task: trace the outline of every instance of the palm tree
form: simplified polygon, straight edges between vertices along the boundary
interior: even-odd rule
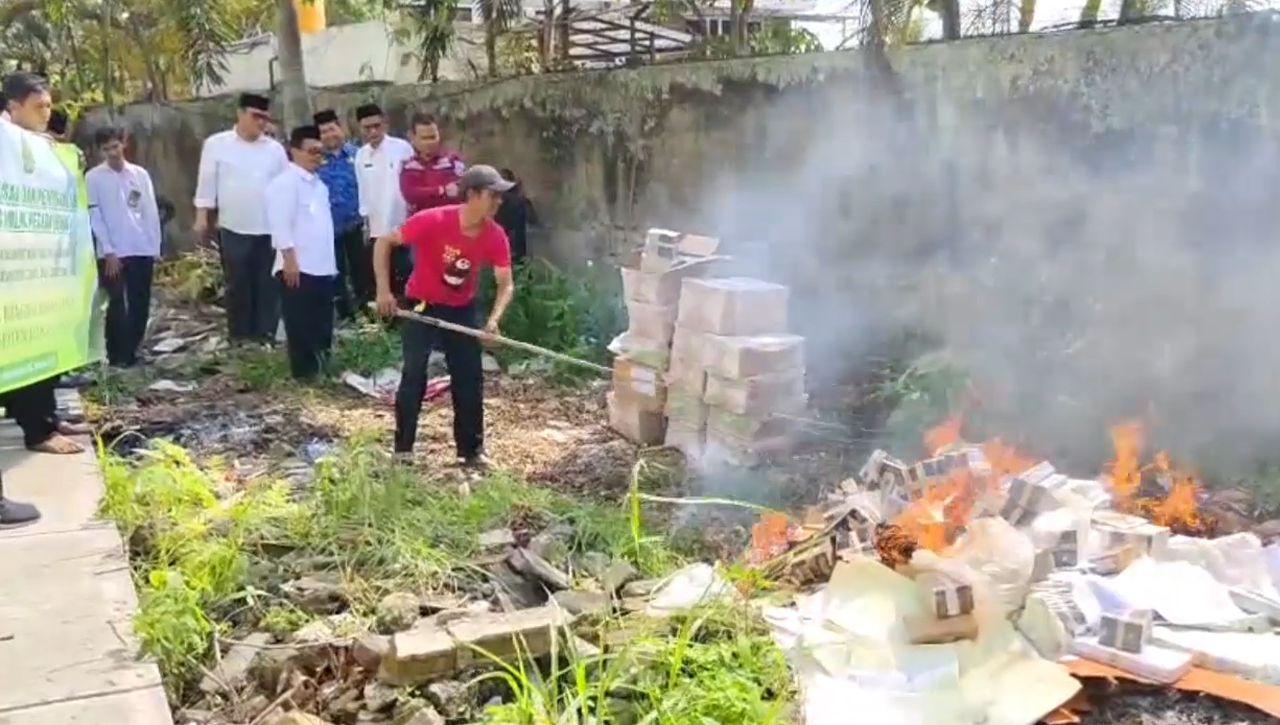
[[[282,103],[285,134],[290,129],[308,123],[312,114],[298,23],[298,13],[293,0],[276,0],[277,24],[276,40],[280,74],[280,92]]]
[[[522,18],[522,4],[520,0],[480,0],[480,10],[485,33],[485,49],[489,77],[498,77],[499,69],[497,51],[497,38],[508,30]]]

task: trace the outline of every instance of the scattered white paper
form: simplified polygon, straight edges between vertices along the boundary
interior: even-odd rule
[[[652,615],[661,615],[685,611],[730,595],[734,590],[709,564],[698,563],[679,570],[654,594],[647,606],[647,612]]]
[[[1219,582],[1204,569],[1185,561],[1157,561],[1144,557],[1135,561],[1118,575],[1110,579],[1094,578],[1095,593],[1108,590],[1116,597],[1134,608],[1151,609],[1172,624],[1181,626],[1222,625],[1249,617],[1232,600],[1229,589]]]
[[[165,379],[161,379],[154,382],[148,386],[148,390],[159,392],[163,392],[184,393],[193,391],[197,388],[196,384],[188,382],[177,382]]]

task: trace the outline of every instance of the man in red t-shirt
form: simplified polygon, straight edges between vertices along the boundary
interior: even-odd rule
[[[390,317],[401,307],[391,288],[391,254],[393,245],[404,245],[413,254],[413,268],[405,289],[404,308],[453,323],[479,329],[479,311],[475,299],[480,268],[491,265],[495,272],[498,294],[483,329],[486,334],[498,334],[498,325],[513,296],[510,247],[505,231],[493,219],[505,193],[513,186],[492,167],[481,165],[466,170],[456,183],[462,204],[425,209],[412,215],[397,232],[376,241],[374,256],[378,310]],[[488,464],[483,445],[483,379],[481,343],[478,338],[409,320],[400,325],[404,366],[395,404],[395,453],[411,453],[415,442],[422,401],[426,389],[428,358],[437,344],[446,356],[454,416],[454,436],[459,463],[469,466],[484,466]]]

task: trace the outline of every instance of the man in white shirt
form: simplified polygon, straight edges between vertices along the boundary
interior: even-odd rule
[[[229,334],[234,343],[253,341],[273,344],[279,319],[277,286],[271,278],[272,250],[266,210],[266,186],[288,167],[288,160],[282,145],[263,134],[269,123],[269,100],[261,95],[246,93],[240,96],[236,124],[232,129],[214,134],[205,140],[201,155],[194,203],[196,210],[195,232],[200,239],[206,238],[210,230],[209,211],[217,208],[217,241],[224,273]]]
[[[324,158],[319,129],[315,126],[302,126],[292,130],[289,139],[291,165],[268,185],[266,195],[272,247],[276,250],[272,273],[279,280],[282,308],[291,374],[296,380],[311,380],[323,372],[332,344],[334,326],[336,262],[333,221],[330,210],[328,188],[315,172]]]
[[[408,216],[406,203],[400,190],[400,172],[404,161],[413,157],[416,152],[407,140],[389,135],[385,116],[378,104],[364,104],[355,109],[364,144],[357,150],[356,163],[360,215],[364,218],[370,244],[395,232]],[[407,279],[409,262],[406,254],[403,259],[395,259],[399,289],[403,289],[403,280]],[[372,264],[372,248],[370,248],[370,264]]]
[[[125,139],[123,129],[107,127],[97,130],[95,141],[104,161],[89,171],[86,178],[91,227],[98,243],[97,253],[101,278],[109,296],[105,326],[106,350],[109,364],[119,367],[133,367],[149,320],[154,264],[161,252],[161,229],[159,212],[153,183],[146,169],[124,160]]]

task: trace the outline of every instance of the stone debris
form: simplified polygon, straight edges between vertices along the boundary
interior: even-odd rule
[[[448,677],[462,668],[495,660],[504,661],[523,656],[536,658],[550,652],[554,637],[574,620],[572,616],[554,605],[507,613],[488,613],[465,617],[440,624],[424,623],[393,636],[390,652],[383,658],[378,674],[382,681],[395,686],[423,684]]]
[[[255,659],[263,651],[262,647],[273,641],[272,636],[266,633],[256,632],[251,634],[241,642],[234,645],[222,657],[217,667],[203,678],[199,688],[206,693],[233,692],[243,686],[249,679],[250,671]]]
[[[375,626],[380,634],[392,634],[406,630],[413,626],[420,616],[420,599],[418,595],[406,592],[397,592],[388,595],[381,599],[376,607],[375,618]]]

